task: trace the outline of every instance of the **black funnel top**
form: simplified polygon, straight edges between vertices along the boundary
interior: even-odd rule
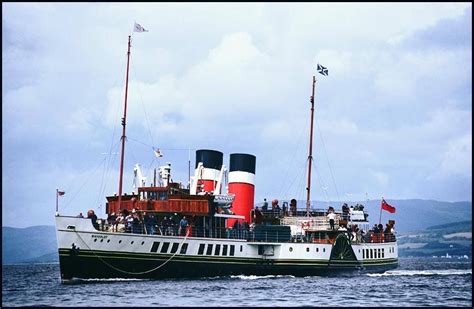
[[[248,172],[254,174],[255,174],[256,162],[256,157],[253,155],[240,153],[236,153],[234,154],[230,154],[230,161],[229,172],[236,171],[241,171]]]
[[[203,149],[201,150],[197,150],[196,153],[196,160],[195,169],[200,161],[201,162],[202,162],[204,167],[219,170],[222,168],[223,160],[223,153],[219,151]]]

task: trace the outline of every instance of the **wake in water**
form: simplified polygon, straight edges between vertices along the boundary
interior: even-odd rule
[[[262,276],[252,275],[233,275],[229,277],[233,279],[248,280],[269,279],[276,278],[295,278],[295,276],[289,275],[266,275]]]
[[[91,278],[87,279],[79,278],[74,278],[69,280],[61,282],[64,284],[72,285],[77,284],[98,283],[122,282],[129,282],[144,281],[148,281],[151,279],[147,279],[127,278]]]
[[[393,276],[440,276],[461,275],[465,275],[472,274],[472,269],[466,269],[462,270],[456,269],[449,269],[445,270],[397,270],[387,271],[381,274],[377,273],[372,274],[370,273],[366,275],[372,277]]]

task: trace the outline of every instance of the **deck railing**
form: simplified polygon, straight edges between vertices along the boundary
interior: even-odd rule
[[[191,227],[180,229],[178,225],[166,226],[155,225],[149,226],[143,224],[126,226],[125,224],[109,224],[104,220],[99,220],[95,227],[97,230],[110,232],[154,235],[179,236],[198,237],[232,239],[240,239],[250,241],[275,242],[302,242],[331,244],[335,241],[319,234],[318,236],[311,235],[307,236],[300,233],[295,235],[291,235],[287,232],[273,231],[261,231],[243,227],[237,229],[221,227],[208,228],[198,227]],[[351,243],[372,243],[395,242],[397,237],[390,233],[378,233],[368,232],[363,236],[359,233],[345,232]],[[313,217],[314,220],[322,220],[316,224],[319,227],[326,227],[329,232],[329,223],[322,222],[325,218]],[[295,216],[294,220],[299,220]]]

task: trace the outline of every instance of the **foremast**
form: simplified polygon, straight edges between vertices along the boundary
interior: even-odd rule
[[[122,127],[123,127],[121,139],[121,153],[120,170],[119,183],[118,202],[118,206],[120,210],[121,208],[122,188],[123,176],[124,154],[125,147],[126,131],[126,122],[127,104],[128,88],[129,66],[130,55],[131,43],[131,35],[129,35],[128,40],[127,62],[126,75],[125,95],[124,104],[124,114],[122,120]]]

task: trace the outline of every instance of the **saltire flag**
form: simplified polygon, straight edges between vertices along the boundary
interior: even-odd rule
[[[142,26],[139,24],[135,22],[134,25],[134,32],[148,32],[148,30],[147,30]]]
[[[58,191],[58,195],[61,196],[65,195],[65,191]]]
[[[396,208],[390,205],[383,199],[382,198],[381,207],[382,209],[387,211],[391,213],[395,213],[396,209]]]
[[[161,151],[159,150],[161,149],[155,149],[154,152],[156,157],[163,157],[163,155]]]
[[[323,66],[318,63],[317,65],[317,69],[319,73],[325,76],[328,76],[328,70],[327,68]]]

